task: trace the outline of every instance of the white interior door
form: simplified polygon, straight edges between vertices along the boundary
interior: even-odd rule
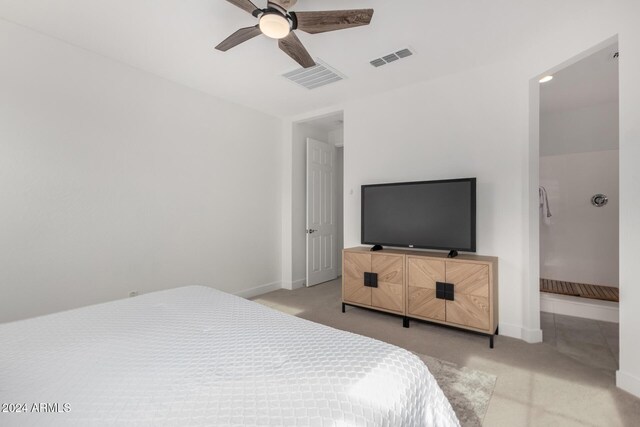
[[[335,146],[309,138],[307,142],[307,220],[306,224],[307,248],[307,270],[306,279],[307,287],[335,279],[338,275],[336,264],[337,254],[337,225],[335,209],[335,171],[336,155]]]

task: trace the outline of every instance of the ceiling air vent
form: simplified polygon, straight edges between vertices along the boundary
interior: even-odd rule
[[[389,63],[400,59],[399,56],[398,56],[394,53],[395,54],[390,54],[383,57],[381,58],[387,63]]]
[[[316,66],[308,68],[300,68],[282,75],[285,78],[309,90],[314,89],[334,83],[346,78],[346,77],[322,61],[320,60],[316,60]]]
[[[411,50],[407,49],[404,49],[397,52],[396,51],[396,55],[400,58],[405,58],[409,56],[413,55],[413,53]]]
[[[377,58],[371,61],[370,60],[370,64],[375,67],[379,67],[398,60],[406,58],[413,55],[413,53],[410,49],[406,48],[396,52],[386,55],[380,58]]]

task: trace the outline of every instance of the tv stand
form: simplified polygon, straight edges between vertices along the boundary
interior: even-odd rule
[[[448,255],[447,258],[454,258],[458,256],[459,254],[457,250],[451,250]]]
[[[375,245],[369,250],[373,252],[375,251],[378,251],[383,250],[383,247],[380,245]]]
[[[489,337],[491,347],[498,328],[498,258],[464,254],[449,259],[446,252],[432,252],[388,249],[372,252],[369,246],[343,249],[342,306],[356,306],[393,314],[403,318],[403,326],[409,327],[412,319],[459,328],[478,333]]]

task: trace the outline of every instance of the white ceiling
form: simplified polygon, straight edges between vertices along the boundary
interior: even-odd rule
[[[612,58],[612,54],[619,50],[616,44],[599,51],[557,72],[551,81],[541,85],[541,112],[546,113],[551,112],[573,110],[591,106],[619,102],[618,60]]]
[[[289,116],[342,103],[350,99],[441,76],[467,68],[496,61],[535,41],[542,31],[573,18],[575,3],[552,0],[523,1],[503,0],[321,0],[300,0],[294,10],[320,10],[373,7],[375,12],[371,26],[315,35],[297,32],[313,57],[320,58],[347,76],[347,80],[312,91],[301,88],[282,78],[281,74],[297,68],[297,64],[279,50],[274,40],[260,36],[224,53],[214,50],[215,45],[239,28],[254,25],[256,21],[251,15],[223,0],[0,0],[0,17],[138,68],[225,99],[279,116]],[[370,60],[408,46],[416,52],[414,56],[377,69],[368,64]],[[258,7],[264,7],[266,0],[255,0]]]

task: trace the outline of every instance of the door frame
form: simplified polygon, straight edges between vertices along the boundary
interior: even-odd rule
[[[294,202],[295,198],[294,189],[294,170],[296,165],[294,155],[295,144],[294,137],[294,130],[295,126],[302,123],[340,114],[345,118],[345,108],[341,105],[325,108],[295,116],[284,118],[282,122],[282,148],[280,153],[281,159],[281,195],[281,237],[282,241],[281,248],[281,267],[282,273],[281,288],[291,290],[301,288],[305,286],[305,278],[295,276],[294,253],[294,238],[299,230],[294,230]]]
[[[533,343],[542,341],[542,331],[540,327],[540,245],[539,200],[540,134],[540,85],[539,80],[546,75],[552,75],[607,47],[619,42],[617,35],[607,39],[596,45],[533,77],[529,81],[529,154],[528,189],[523,193],[527,195],[525,206],[527,207],[529,244],[525,256],[528,261],[528,267],[526,273],[524,303],[525,301],[524,325],[529,325],[530,329],[523,331],[522,336],[525,341]]]

